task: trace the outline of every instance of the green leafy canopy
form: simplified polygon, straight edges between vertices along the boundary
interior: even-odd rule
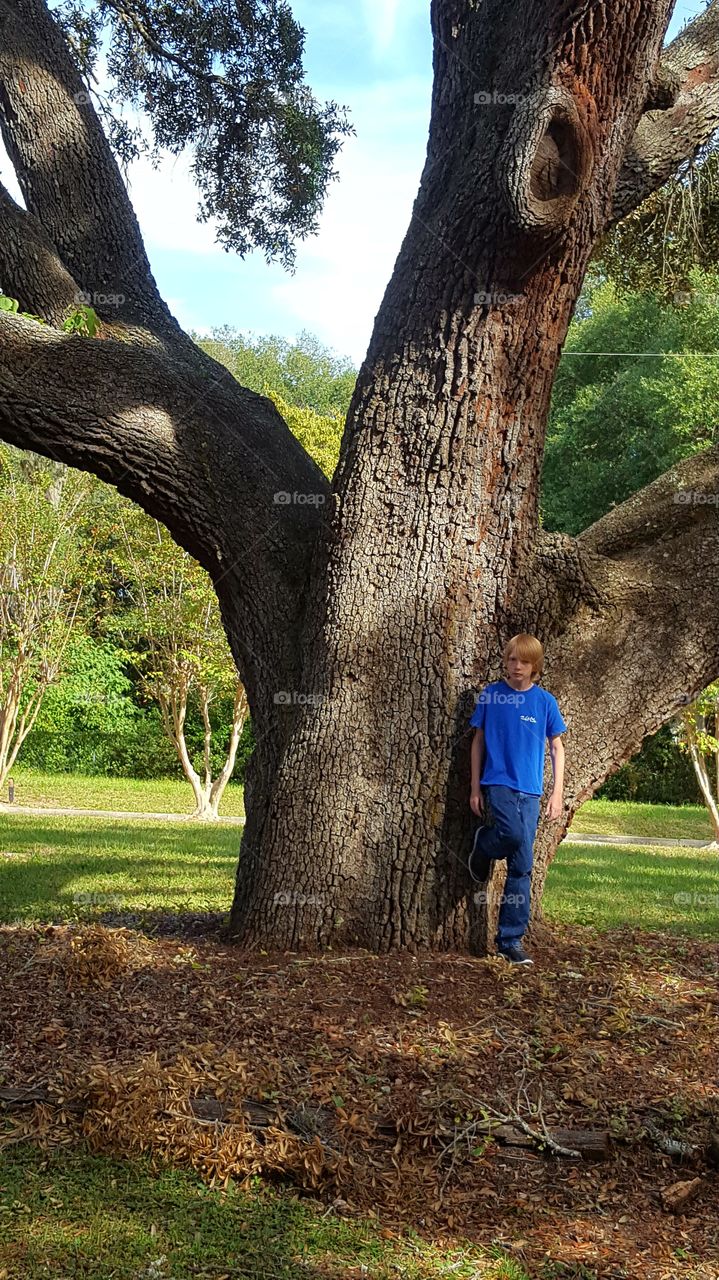
[[[157,0],[61,0],[52,10],[63,31],[120,162],[125,166],[144,151],[157,159],[161,147],[176,155],[188,148],[193,155],[192,172],[200,194],[200,219],[216,218],[219,244],[243,256],[254,247],[291,270],[295,260],[294,242],[314,232],[343,136],[353,132],[343,106],[319,103],[304,80],[302,61],[305,33],[283,0],[198,0],[177,6]],[[144,113],[152,133],[152,146],[140,125],[130,125],[120,112],[127,106]],[[102,54],[107,81],[99,91],[96,68]]]

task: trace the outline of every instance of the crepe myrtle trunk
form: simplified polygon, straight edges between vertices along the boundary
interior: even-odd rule
[[[349,413],[331,504],[315,556],[302,648],[301,681],[283,705],[285,743],[275,776],[264,779],[263,820],[247,830],[241,853],[230,930],[241,943],[298,947],[359,943],[380,951],[417,946],[486,948],[497,906],[474,901],[465,867],[470,838],[468,722],[476,689],[500,674],[500,644],[517,629],[535,630],[547,644],[547,680],[568,721],[568,813],[591,788],[598,758],[583,753],[602,691],[573,680],[567,609],[598,611],[600,601],[575,552],[569,587],[551,588],[567,569],[561,554],[537,556],[539,471],[550,396],[562,344],[592,248],[611,215],[611,196],[627,142],[636,129],[666,25],[669,4],[518,4],[485,2],[482,6],[434,5],[435,87],[427,158],[410,226],[384,298]],[[606,747],[607,767],[642,739],[619,693]],[[535,921],[547,862],[561,824],[551,834],[544,822],[535,886]],[[658,696],[655,711],[641,707],[642,730],[661,713]]]

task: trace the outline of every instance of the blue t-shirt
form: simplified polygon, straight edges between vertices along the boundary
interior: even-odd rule
[[[480,781],[482,785],[497,784],[534,795],[542,795],[546,739],[566,731],[567,727],[554,697],[550,692],[534,683],[525,691],[514,690],[504,679],[488,685],[480,694],[469,724],[484,731],[486,753]]]

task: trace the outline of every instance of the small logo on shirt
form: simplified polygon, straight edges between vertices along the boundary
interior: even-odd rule
[[[536,718],[530,715],[523,715],[519,717],[522,721],[526,721],[537,724]]]

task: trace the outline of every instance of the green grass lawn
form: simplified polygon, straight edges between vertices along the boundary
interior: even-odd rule
[[[90,919],[108,910],[115,913],[228,911],[231,901],[241,830],[218,824],[163,823],[113,819],[17,814],[0,818],[0,921]],[[719,920],[719,880],[716,853],[681,846],[581,845],[562,844],[550,870],[544,902],[546,916],[567,923],[590,924],[604,930],[623,925],[702,937],[716,936]]]
[[[374,1220],[343,1219],[314,1200],[257,1186],[245,1193],[231,1183],[226,1192],[208,1187],[192,1172],[165,1168],[155,1175],[146,1161],[121,1161],[77,1151],[42,1153],[30,1144],[0,1151],[0,1276],[5,1280],[69,1280],[79,1276],[107,1280],[185,1280],[189,1277],[267,1280],[339,1280],[350,1266],[370,1280],[389,1280],[400,1275],[409,1280],[425,1280],[446,1275],[462,1280],[527,1280],[527,1274],[498,1244],[484,1250],[463,1241],[452,1250],[440,1250],[413,1233],[389,1241],[381,1237],[382,1224]],[[547,1280],[560,1274],[552,1267],[546,1271]]]
[[[205,912],[229,909],[242,829],[215,823],[201,824],[113,819],[19,814],[0,818],[0,920],[89,919],[104,911],[122,912],[171,911]]]
[[[16,804],[32,805],[164,813],[191,814],[194,808],[194,795],[188,782],[178,779],[140,780],[71,774],[47,774],[40,771],[15,766],[12,771]],[[244,816],[243,789],[241,785],[230,783],[225,790],[219,808],[220,816]],[[7,783],[0,798],[6,802],[8,795]]]
[[[645,930],[715,940],[719,933],[719,873],[716,853],[681,846],[573,845],[565,842],[560,847],[550,869],[544,896],[545,916],[571,924],[590,925],[602,931],[626,924]]]
[[[701,805],[675,806],[604,800],[590,800],[583,805],[575,816],[570,829],[573,833],[582,834],[659,836],[670,838],[708,840],[713,839],[713,831],[707,810]]]

